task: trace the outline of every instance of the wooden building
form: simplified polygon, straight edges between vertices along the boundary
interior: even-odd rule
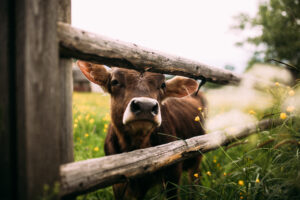
[[[72,71],[73,77],[73,90],[77,92],[91,92],[91,84],[81,72],[79,68],[77,67],[75,63],[74,62]]]

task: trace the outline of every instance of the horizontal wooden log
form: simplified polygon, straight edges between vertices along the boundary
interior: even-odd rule
[[[62,165],[60,169],[61,179],[61,195],[80,194],[121,182],[140,176],[144,174],[153,172],[159,169],[184,160],[191,157],[216,149],[222,146],[243,138],[259,131],[265,130],[279,125],[283,123],[283,121],[279,119],[274,120],[270,119],[266,119],[257,123],[253,123],[246,125],[227,129],[224,131],[218,131],[201,136],[194,137],[186,140],[181,140],[158,146],[145,149],[136,150],[131,152],[82,161]]]
[[[227,70],[212,67],[198,62],[167,54],[144,48],[132,43],[127,43],[91,33],[85,31],[71,26],[65,23],[59,22],[58,25],[58,35],[60,47],[60,55],[66,57],[71,57],[96,63],[138,70],[141,71],[149,71],[166,74],[180,75],[198,79],[205,77],[208,81],[221,84],[228,84],[226,83],[236,84],[240,82],[241,77]]]

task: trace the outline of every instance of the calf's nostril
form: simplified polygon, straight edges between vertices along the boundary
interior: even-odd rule
[[[135,113],[137,113],[141,111],[141,106],[140,108],[139,102],[134,100],[134,101],[131,102],[131,107],[130,107],[132,112]]]
[[[153,107],[152,109],[152,113],[153,115],[157,115],[158,113],[158,107],[159,109],[158,104],[157,102]]]

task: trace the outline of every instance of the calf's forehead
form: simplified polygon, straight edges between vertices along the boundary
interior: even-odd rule
[[[112,71],[112,79],[116,78],[119,79],[120,79],[128,84],[136,84],[137,82],[142,83],[155,83],[155,82],[159,83],[163,81],[164,81],[165,78],[164,75],[158,73],[146,72],[142,73],[135,70],[126,69],[118,68],[113,68]]]

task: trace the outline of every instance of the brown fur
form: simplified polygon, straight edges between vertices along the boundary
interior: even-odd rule
[[[91,64],[79,61],[78,65],[89,80],[96,82],[111,94],[111,122],[105,142],[105,151],[106,155],[110,155],[159,145],[174,141],[178,139],[185,139],[206,133],[203,128],[204,116],[200,114],[198,107],[206,108],[205,100],[202,94],[195,95],[195,91],[197,87],[197,83],[191,79],[179,77],[166,82],[166,88],[159,88],[165,81],[163,75],[149,72],[142,74],[133,70],[129,70],[116,68],[105,76],[102,75],[106,73],[100,65]],[[173,165],[158,171],[153,174],[146,175],[140,178],[130,180],[126,183],[115,184],[113,188],[116,199],[143,199],[147,191],[156,183],[166,183],[171,182],[179,185],[182,170],[188,170],[190,178],[193,179],[193,174],[199,172],[199,166],[201,159],[201,155],[178,164]],[[134,131],[122,123],[122,117],[127,105],[133,97],[149,97],[157,100],[160,106],[162,122],[160,127],[154,127],[145,131]],[[167,184],[167,199],[177,199],[177,189],[171,184]],[[94,69],[102,72],[100,77],[92,77]],[[118,80],[118,85],[112,85],[112,80]],[[200,116],[200,123],[194,120],[196,116]],[[140,123],[146,123],[141,121]],[[143,124],[138,125],[144,126]]]

